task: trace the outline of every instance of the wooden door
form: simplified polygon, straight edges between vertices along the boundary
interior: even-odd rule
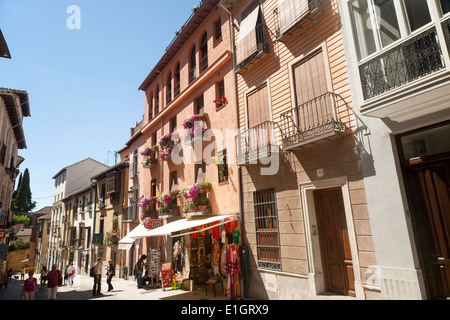
[[[325,281],[327,291],[345,295],[355,296],[354,279],[353,265],[346,221],[342,192],[340,188],[327,189],[314,191],[314,196],[322,258],[322,262]]]
[[[407,185],[411,214],[416,241],[428,291],[429,298],[434,299],[450,299],[450,158],[441,160],[431,161],[405,167]]]

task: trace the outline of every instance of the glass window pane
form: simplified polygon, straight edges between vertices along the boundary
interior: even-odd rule
[[[358,53],[360,59],[361,59],[375,52],[376,48],[375,41],[371,24],[370,14],[369,13],[367,0],[355,0],[350,3],[351,16],[353,21],[355,41],[357,45]]]
[[[426,0],[406,0],[404,2],[411,30],[412,31],[417,29],[430,22],[431,22],[431,18],[427,4]]]
[[[377,13],[377,17],[379,25],[379,29],[382,45],[384,47],[397,40],[400,39],[400,32],[393,0],[375,0],[376,9]]]
[[[449,12],[450,12],[450,1],[448,0],[440,0],[441,7],[443,15],[444,14],[445,14]]]

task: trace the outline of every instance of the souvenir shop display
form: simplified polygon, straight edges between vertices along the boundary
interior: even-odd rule
[[[174,276],[173,279],[174,289],[182,287],[184,290],[184,285],[180,284],[184,281],[189,280],[190,286],[190,290],[204,286],[207,294],[208,287],[213,289],[215,294],[216,285],[221,284],[218,288],[223,288],[222,292],[228,299],[233,300],[240,299],[241,295],[240,256],[240,248],[241,244],[239,222],[236,220],[229,221],[225,220],[212,223],[208,225],[204,225],[188,230],[191,234],[174,238],[173,254],[174,258],[172,264]]]
[[[148,251],[147,258],[147,263],[145,267],[151,279],[152,287],[159,286],[159,275],[161,271],[161,250],[159,249],[151,249]]]

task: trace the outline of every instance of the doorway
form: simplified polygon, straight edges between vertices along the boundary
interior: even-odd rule
[[[425,281],[427,288],[429,299],[450,299],[450,153],[447,159],[443,159],[434,161],[426,161],[423,163],[405,167],[405,176],[408,186],[409,199],[411,206],[411,213],[416,240],[422,267],[424,269]]]
[[[355,289],[355,281],[352,256],[345,214],[344,202],[341,188],[332,188],[328,189],[320,189],[314,191],[314,201],[316,213],[321,255],[325,286],[326,291],[343,295],[356,296]]]
[[[418,256],[423,273],[429,299],[450,299],[450,142],[448,138],[450,134],[450,122],[443,124],[417,130],[398,137],[400,155],[412,224]]]

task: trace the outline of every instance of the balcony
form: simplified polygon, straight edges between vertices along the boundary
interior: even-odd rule
[[[180,214],[179,202],[178,201],[180,195],[178,190],[173,190],[173,191],[166,193],[161,193],[157,199],[159,218],[179,216]]]
[[[377,55],[359,66],[360,78],[364,100],[370,99],[424,77],[445,68],[444,61],[440,45],[437,38],[436,27],[434,26],[418,34],[405,40],[394,47]],[[449,19],[442,24],[448,28]]]
[[[237,154],[237,164],[240,165],[254,164],[259,160],[269,157],[274,154],[278,154],[279,148],[276,142],[274,128],[276,124],[272,121],[267,121],[247,130],[239,132],[237,136],[237,145],[238,149]]]
[[[208,113],[202,113],[200,114],[195,114],[190,117],[183,122],[183,127],[186,131],[184,138],[184,145],[193,145],[196,143],[202,143],[207,127],[206,122],[208,118]]]
[[[119,241],[119,238],[116,232],[107,232],[106,235],[104,242],[105,245],[110,246],[114,246],[118,245]]]
[[[207,214],[211,214],[210,199],[211,183],[207,182],[203,183],[197,183],[188,187],[187,187],[180,191],[181,198],[183,199],[183,212],[190,216],[202,215]]]
[[[338,116],[338,110],[344,108],[347,110],[346,102],[337,94],[328,92],[290,110],[283,112],[280,116],[280,126],[282,134],[282,144],[285,151],[311,144],[318,143],[330,139],[345,135],[345,126]]]
[[[95,245],[103,245],[103,241],[104,235],[103,233],[99,234],[95,234],[93,235],[93,239],[92,244]]]
[[[323,0],[286,0],[281,3],[279,7],[274,10],[275,20],[275,36],[278,41],[284,41],[289,36],[294,35],[297,30],[301,30],[303,28],[311,21],[317,19],[318,14],[323,11]]]

